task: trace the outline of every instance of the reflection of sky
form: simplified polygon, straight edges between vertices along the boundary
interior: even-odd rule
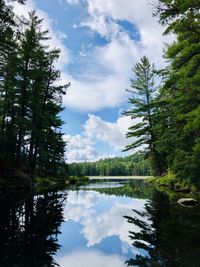
[[[114,182],[108,182],[110,183],[106,182],[103,182],[99,183],[90,183],[89,185],[81,187],[85,189],[100,188],[118,188],[124,186],[124,183]]]
[[[133,247],[129,238],[129,231],[140,231],[135,225],[128,223],[126,219],[122,217],[125,215],[133,216],[133,212],[132,209],[143,210],[146,200],[137,199],[125,197],[110,196],[94,191],[79,190],[79,192],[69,191],[64,212],[65,221],[62,225],[61,230],[62,234],[59,238],[59,243],[62,247],[56,257],[56,261],[62,267],[89,267],[100,267],[125,266],[124,262],[131,257],[132,257],[139,251]]]

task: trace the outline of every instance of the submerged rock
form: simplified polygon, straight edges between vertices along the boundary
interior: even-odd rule
[[[186,207],[193,207],[197,205],[198,203],[198,201],[192,198],[181,198],[177,201],[181,206]]]

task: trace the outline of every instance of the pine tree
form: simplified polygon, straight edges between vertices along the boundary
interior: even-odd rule
[[[168,112],[168,125],[163,132],[161,139],[160,145],[161,147],[163,142],[171,144],[171,149],[168,153],[168,167],[181,179],[189,179],[194,183],[199,183],[200,167],[200,111],[200,61],[200,8],[198,0],[185,0],[181,1],[177,0],[173,1],[169,0],[160,0],[155,13],[159,18],[161,24],[168,26],[164,34],[174,33],[178,39],[166,50],[166,57],[170,60],[171,64],[161,94],[161,99],[166,101],[166,105]]]
[[[0,36],[0,174],[2,171],[4,176],[7,176],[6,168],[8,170],[13,167],[13,156],[15,152],[16,134],[14,125],[15,115],[15,94],[14,89],[16,81],[17,52],[17,37],[16,30],[17,26],[15,22],[14,15],[11,6],[8,5],[9,2],[7,1],[0,0],[0,29],[1,27]],[[25,1],[17,1],[23,3]]]
[[[147,57],[143,57],[139,63],[134,66],[133,71],[135,75],[135,79],[131,79],[131,85],[132,89],[128,90],[132,95],[129,99],[129,103],[131,104],[131,108],[127,111],[124,112],[124,115],[139,119],[141,121],[130,127],[126,137],[131,138],[135,138],[134,142],[127,146],[126,145],[125,151],[139,147],[145,147],[147,154],[151,159],[152,165],[152,170],[155,175],[160,175],[162,171],[159,161],[159,156],[156,147],[155,143],[157,139],[155,130],[154,115],[155,108],[154,103],[155,94],[157,89],[155,85],[154,79],[156,75],[154,65],[151,65]]]
[[[18,87],[17,89],[19,93],[18,102],[18,122],[17,126],[18,132],[18,138],[16,156],[16,164],[22,168],[28,169],[29,174],[33,176],[37,170],[42,174],[47,175],[47,170],[50,172],[54,167],[55,173],[57,169],[55,165],[59,161],[63,163],[64,151],[64,143],[62,139],[62,135],[59,130],[59,134],[57,133],[63,123],[60,119],[58,115],[62,109],[62,96],[69,84],[62,86],[56,86],[55,82],[60,76],[60,72],[54,68],[54,62],[59,58],[59,50],[51,51],[42,43],[50,38],[48,36],[48,31],[41,31],[42,21],[43,20],[38,18],[34,11],[30,15],[30,20],[26,24],[26,28],[24,34],[22,34],[19,52],[19,56]]]
[[[0,153],[1,151],[0,166],[1,176],[12,176],[19,172],[28,174],[32,177],[37,174],[42,175],[61,175],[66,170],[65,165],[65,144],[61,130],[63,122],[60,118],[59,113],[63,110],[62,103],[62,97],[65,93],[69,85],[56,85],[56,81],[60,78],[60,71],[56,69],[54,65],[59,56],[60,51],[56,49],[50,50],[46,43],[49,38],[48,31],[42,31],[42,24],[43,20],[38,18],[35,11],[29,13],[29,20],[21,19],[20,28],[20,32],[18,31],[19,25],[16,31],[13,30],[10,40],[13,44],[13,48],[1,51],[2,63],[0,67],[0,92],[1,96],[0,103]],[[3,169],[8,172],[2,172]]]

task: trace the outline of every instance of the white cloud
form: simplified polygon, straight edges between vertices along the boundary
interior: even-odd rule
[[[152,11],[145,0],[136,0],[131,2],[128,0],[85,0],[85,8],[88,8],[88,18],[80,24],[83,26],[90,28],[93,32],[97,32],[107,39],[107,43],[101,46],[89,43],[82,44],[80,54],[81,59],[80,66],[76,67],[82,71],[79,73],[74,73],[70,75],[65,68],[70,62],[70,52],[63,42],[68,37],[65,33],[54,29],[55,23],[46,12],[38,9],[34,0],[29,0],[26,5],[20,5],[14,2],[14,10],[16,14],[27,16],[28,11],[36,9],[38,16],[44,18],[43,29],[49,29],[52,39],[48,42],[51,48],[57,47],[61,49],[61,54],[58,65],[62,70],[62,77],[58,83],[67,83],[71,80],[71,86],[63,100],[65,105],[72,108],[92,112],[107,107],[111,108],[118,107],[127,101],[127,93],[124,88],[129,88],[131,72],[131,67],[145,54],[155,61],[162,65],[163,60],[161,59],[162,43],[163,39],[161,35],[163,29],[158,24],[155,18],[153,19],[151,13]],[[106,144],[116,152],[118,152],[127,144],[131,142],[124,137],[128,127],[134,123],[128,117],[120,118],[115,122],[111,123],[103,120],[99,117],[90,114],[84,126],[84,130],[80,135],[72,136],[69,135],[64,138],[69,141],[68,148],[69,152],[67,154],[69,162],[74,161],[92,161],[100,158],[100,153],[95,147],[96,142],[102,142]],[[142,39],[140,40],[133,40],[129,35],[117,22],[117,20],[127,20],[136,26]],[[80,0],[68,0],[68,4],[78,4]],[[101,155],[101,157],[105,157],[109,155]]]
[[[62,74],[62,82],[71,80],[71,85],[66,96],[63,99],[66,106],[71,107],[75,109],[87,111],[93,111],[100,110],[106,107],[118,107],[127,101],[127,93],[125,89],[130,87],[130,77],[132,76],[131,67],[139,59],[140,53],[136,45],[129,37],[126,33],[120,33],[117,39],[114,39],[104,46],[98,47],[99,46],[94,47],[91,54],[87,55],[85,50],[84,53],[85,62],[84,69],[77,78],[66,74]],[[79,101],[80,97],[82,101]]]
[[[102,66],[99,69],[99,71],[94,69],[92,71],[86,64],[85,68],[85,72],[81,73],[79,78],[76,78],[70,75],[63,74],[61,81],[63,83],[71,82],[71,85],[66,95],[63,99],[65,105],[74,109],[82,111],[95,111],[100,110],[106,107],[113,108],[119,106],[123,103],[127,101],[127,94],[124,89],[129,87],[129,79],[125,76],[112,73],[109,73],[109,69],[106,73],[102,73],[102,69],[108,69],[108,65]]]
[[[120,153],[123,148],[128,144],[134,140],[127,139],[125,135],[126,135],[129,127],[139,120],[133,120],[129,117],[119,117],[116,122],[110,122],[102,120],[100,117],[89,113],[87,120],[83,126],[83,132],[74,136],[69,135],[65,135],[64,138],[68,143],[67,150],[67,162],[74,162],[95,161],[101,158],[109,157],[111,155],[100,155],[100,152],[94,147],[98,141],[102,142],[107,145],[116,153]]]
[[[100,65],[108,70],[113,72],[122,78],[124,77],[127,79],[131,74],[131,67],[134,62],[138,59],[139,59],[140,55],[137,45],[130,38],[127,33],[123,32],[119,33],[118,37],[112,40],[106,45],[102,47],[97,47],[94,51],[95,58],[96,58]],[[122,91],[126,88],[121,88]]]
[[[118,34],[120,30],[120,26],[116,23],[111,20],[111,19],[106,17],[102,15],[98,15],[100,16],[93,16],[87,20],[82,22],[80,25],[80,26],[85,27],[89,27],[92,31],[96,31],[97,32],[103,37],[104,37],[109,40],[113,39],[113,37],[117,37]]]
[[[109,23],[112,19],[113,24],[117,24],[113,21],[118,20],[124,20],[128,21],[134,25],[138,31],[140,35],[141,41],[136,41],[132,40],[135,45],[137,46],[138,50],[139,57],[144,54],[150,57],[154,62],[159,64],[159,65],[163,63],[162,54],[163,42],[167,42],[172,40],[172,36],[164,37],[162,36],[163,30],[162,26],[158,24],[158,19],[152,16],[153,11],[153,7],[148,1],[144,0],[136,0],[132,1],[128,0],[87,0],[88,4],[88,12],[90,16],[85,25],[96,31],[102,35],[102,29],[101,27],[95,27],[98,21],[105,21],[104,28],[110,29],[110,23]],[[116,35],[115,31],[111,39],[116,39]],[[110,20],[104,20],[109,16]],[[107,32],[105,29],[103,32]],[[119,26],[118,29],[119,32]]]
[[[86,0],[89,15],[87,19],[81,22],[79,26],[89,28],[92,32],[96,32],[106,39],[108,43],[101,46],[96,45],[87,53],[80,50],[80,55],[84,55],[84,59],[83,63],[84,67],[79,76],[71,77],[71,88],[64,99],[64,103],[69,107],[81,110],[90,111],[94,111],[102,109],[106,107],[114,107],[119,106],[127,101],[127,96],[125,89],[130,87],[130,77],[132,77],[131,68],[144,55],[148,56],[158,67],[163,67],[164,63],[162,56],[164,43],[172,41],[172,36],[162,37],[163,28],[157,23],[157,18],[153,18],[152,14],[153,10],[152,6],[145,0],[136,0],[132,1],[128,0]],[[124,30],[118,23],[119,19],[128,21],[134,25],[139,33],[140,39],[134,40],[130,37],[129,33]],[[80,1],[71,0],[67,2],[78,4]],[[77,101],[81,95],[82,101]]]
[[[125,136],[129,127],[135,122],[129,118],[131,117],[119,117],[117,121],[113,123],[104,121],[100,117],[90,114],[89,113],[89,118],[86,122],[84,126],[85,131],[88,137],[92,139],[96,138],[98,140],[106,143],[115,150],[120,150],[124,148],[130,141]]]
[[[82,41],[84,49],[81,49],[77,55],[73,55],[77,58],[77,73],[69,74],[66,67],[71,61],[71,53],[62,40],[68,36],[64,33],[54,29],[54,22],[47,13],[41,10],[37,9],[35,2],[31,0],[25,5],[20,5],[14,2],[15,12],[20,15],[26,15],[28,11],[36,9],[39,16],[44,18],[44,29],[49,28],[52,39],[49,42],[51,49],[57,47],[61,49],[61,55],[58,64],[59,68],[63,71],[61,81],[65,83],[71,82],[71,86],[67,94],[63,99],[65,106],[88,112],[100,110],[106,107],[118,107],[127,101],[127,96],[125,89],[130,87],[131,67],[144,55],[146,55],[159,66],[163,65],[162,52],[163,42],[171,39],[171,37],[167,38],[162,37],[163,29],[158,23],[156,18],[152,18],[152,9],[146,0],[136,0],[132,1],[128,0],[66,0],[68,4],[77,4],[84,2],[83,7],[87,8],[88,12],[88,17],[79,24],[79,26],[88,28],[93,32],[97,32],[103,37],[107,39],[107,44],[99,46],[94,44],[85,48],[83,44],[88,42],[84,39]],[[133,40],[127,32],[118,24],[118,20],[126,20],[133,24],[138,30],[141,40]]]
[[[69,135],[65,135],[64,138],[65,141],[68,142],[67,149],[67,161],[70,162],[76,162],[76,161],[80,162],[89,161],[93,161],[99,158],[100,158],[99,152],[95,149],[94,144],[94,142],[84,134],[80,135],[81,134],[78,134],[74,136]]]

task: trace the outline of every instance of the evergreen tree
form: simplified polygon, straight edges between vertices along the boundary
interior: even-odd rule
[[[166,56],[171,62],[160,97],[161,102],[165,102],[165,107],[167,111],[167,117],[165,120],[167,127],[163,128],[161,138],[159,144],[159,149],[163,151],[166,148],[167,154],[168,167],[175,173],[178,178],[183,179],[189,178],[194,183],[199,183],[200,167],[200,105],[200,54],[200,8],[198,0],[184,0],[182,1],[160,0],[155,13],[159,17],[160,23],[167,26],[165,34],[172,33],[176,34],[177,40],[166,50]],[[166,147],[170,145],[172,149]]]
[[[148,176],[149,174],[150,169],[150,165],[148,160],[144,158],[144,154],[140,153],[137,153],[131,156],[122,157],[118,157],[102,159],[98,161],[94,162],[90,162],[74,163],[68,164],[68,169],[69,175],[80,176],[80,175],[91,176],[98,176],[102,175],[115,176]]]
[[[12,29],[9,42],[13,44],[13,48],[8,48],[1,51],[0,55],[2,59],[0,70],[0,92],[1,96],[0,103],[0,151],[1,155],[0,162],[0,170],[1,176],[12,176],[21,171],[28,174],[33,178],[35,174],[46,175],[57,175],[65,172],[65,143],[62,138],[61,127],[63,123],[58,114],[63,110],[62,103],[62,97],[65,93],[69,85],[56,85],[56,81],[60,78],[60,71],[56,69],[54,65],[56,60],[58,60],[60,51],[56,49],[50,50],[46,43],[49,38],[48,31],[42,31],[42,19],[39,19],[34,11],[29,14],[29,20],[22,19],[20,26],[20,31]],[[11,18],[9,24],[14,25]]]
[[[13,165],[13,156],[15,153],[15,149],[16,137],[15,128],[13,127],[13,123],[15,115],[15,94],[13,88],[15,87],[16,79],[17,53],[17,36],[16,32],[17,26],[15,22],[14,15],[12,7],[8,5],[9,1],[0,0],[0,29],[1,27],[0,36],[0,174],[2,171],[4,176],[8,176],[6,170],[10,169]],[[20,4],[25,2],[20,0]]]
[[[155,143],[157,139],[155,128],[154,116],[155,110],[155,105],[154,100],[157,88],[156,88],[154,80],[156,75],[154,65],[151,65],[147,57],[143,57],[139,63],[134,66],[133,71],[135,75],[135,79],[131,79],[131,85],[132,89],[128,90],[132,95],[129,99],[129,103],[131,104],[131,108],[127,111],[124,112],[124,115],[139,119],[141,121],[130,127],[126,137],[131,138],[135,138],[135,141],[129,145],[126,146],[125,151],[139,147],[145,147],[147,154],[151,160],[152,172],[156,175],[160,175],[162,171],[159,160],[159,155]]]
[[[3,55],[4,51],[11,48],[12,46],[12,38],[14,31],[14,26],[16,26],[14,16],[14,12],[13,14],[12,8],[8,3],[10,2],[6,0],[0,0],[0,29],[1,27],[0,36],[0,46],[1,50],[0,51],[0,55]],[[26,3],[25,2],[25,0],[16,0],[16,1],[22,4]],[[15,0],[11,0],[14,2]]]
[[[24,164],[20,167],[27,169],[32,176],[36,170],[37,165],[40,173],[48,174],[45,170],[57,169],[55,165],[59,161],[63,163],[64,151],[64,143],[62,139],[62,135],[59,130],[63,122],[61,120],[58,115],[61,110],[62,112],[62,96],[69,84],[62,86],[56,86],[55,82],[60,76],[60,72],[54,68],[54,63],[59,57],[59,50],[48,51],[46,46],[42,43],[50,38],[47,36],[48,31],[41,31],[42,20],[38,18],[34,11],[30,15],[30,21],[26,22],[26,28],[24,34],[22,34],[20,45],[19,54],[18,85],[18,118],[17,124],[18,134],[16,157],[16,165]]]

